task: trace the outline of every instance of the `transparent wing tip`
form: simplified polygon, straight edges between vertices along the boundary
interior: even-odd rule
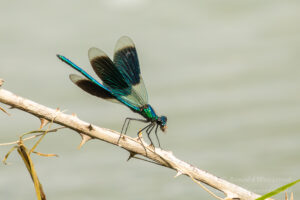
[[[105,52],[97,48],[93,47],[89,49],[88,54],[89,60],[91,61],[96,58],[99,57],[105,57],[109,58],[108,57]]]
[[[133,43],[132,39],[127,36],[122,36],[117,42],[115,48],[115,52],[116,52],[122,49],[129,47],[135,47],[134,43]]]

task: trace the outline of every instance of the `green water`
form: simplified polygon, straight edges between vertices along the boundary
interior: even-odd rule
[[[182,1],[112,0],[110,1],[53,1],[1,2],[0,11],[0,77],[6,80],[4,88],[24,97],[53,108],[59,108],[70,114],[75,112],[82,119],[103,127],[120,130],[125,117],[139,117],[123,106],[92,97],[76,88],[68,79],[68,75],[76,72],[59,61],[55,56],[57,52],[68,57],[94,75],[88,61],[87,51],[91,46],[99,47],[112,56],[115,43],[120,36],[128,35],[135,41],[137,48],[143,76],[149,95],[150,102],[158,114],[165,114],[168,118],[168,133],[160,135],[162,145],[167,150],[171,150],[178,157],[198,167],[254,192],[261,194],[300,178],[300,164],[299,156],[300,148],[300,70],[299,66],[300,40],[300,1],[208,1]],[[176,172],[136,160],[126,162],[128,153],[116,147],[100,141],[92,141],[79,150],[80,137],[70,130],[64,130],[46,137],[37,150],[46,153],[58,153],[60,158],[51,158],[33,157],[37,172],[49,199],[78,200],[85,199],[213,199],[208,194],[186,177],[173,178]],[[15,151],[10,157],[8,166],[0,165],[0,199],[36,199],[32,183],[21,160]],[[39,121],[30,115],[17,110],[8,110],[13,115],[9,117],[0,113],[0,123],[1,127],[0,142],[14,141],[22,133],[35,129],[39,126]],[[129,135],[134,136],[141,125],[137,123],[131,127]],[[10,147],[0,147],[0,158],[4,156]],[[289,191],[294,191],[296,199],[300,192],[300,187],[296,185]],[[276,198],[283,199],[282,193]]]

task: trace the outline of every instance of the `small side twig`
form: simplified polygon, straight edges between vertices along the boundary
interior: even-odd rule
[[[24,143],[24,141],[33,139],[40,136],[44,134],[45,131],[43,130],[37,130],[33,131],[27,133],[29,134],[39,133],[41,134],[38,134],[21,139],[23,140]],[[18,140],[16,141],[4,143],[0,143],[0,146],[6,146],[14,144],[18,144],[20,140]],[[55,132],[59,130],[60,129],[66,128],[64,127],[58,127],[60,128],[56,128],[48,131],[48,133],[53,132]]]
[[[0,107],[0,110],[7,114],[8,115],[10,115],[4,108]],[[0,87],[3,85],[4,81],[4,80],[0,78]]]

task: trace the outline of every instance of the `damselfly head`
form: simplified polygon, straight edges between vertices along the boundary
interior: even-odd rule
[[[167,125],[167,117],[166,116],[162,116],[158,118],[157,122],[160,126],[160,128],[164,133],[166,131],[167,127],[166,123]]]

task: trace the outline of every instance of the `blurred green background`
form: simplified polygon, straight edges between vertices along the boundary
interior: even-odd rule
[[[273,189],[299,178],[300,126],[300,65],[300,1],[259,1],[247,0],[241,1],[227,0],[179,1],[121,0],[99,1],[69,1],[1,1],[0,12],[0,77],[5,80],[4,88],[24,97],[53,108],[59,108],[69,114],[76,113],[81,119],[100,126],[120,131],[125,117],[139,117],[124,106],[108,102],[86,94],[71,83],[67,75],[76,72],[56,58],[57,52],[66,56],[95,76],[87,58],[87,50],[93,46],[100,48],[112,57],[116,40],[123,35],[129,35],[134,41],[138,51],[142,74],[148,91],[150,102],[158,114],[168,115],[168,131],[166,135],[160,133],[160,140],[165,150],[171,150],[178,157],[222,178],[260,194],[267,193]],[[100,141],[91,141],[79,150],[76,150],[81,138],[71,130],[62,130],[57,133],[47,135],[37,150],[46,153],[58,153],[60,158],[46,158],[33,156],[37,172],[49,199],[69,200],[110,199],[213,199],[208,194],[186,177],[173,178],[176,172],[136,160],[126,161],[128,153],[116,147]],[[9,159],[10,166],[0,165],[0,199],[36,199],[33,185],[21,160],[15,151]],[[38,119],[18,110],[9,110],[11,117],[0,113],[0,143],[14,141],[22,133],[37,129],[39,125]],[[129,136],[136,136],[136,130],[144,124],[134,123],[129,132]],[[10,147],[0,147],[0,158],[4,156]],[[296,185],[291,190],[299,197],[300,187]],[[276,196],[283,199],[283,194]]]

